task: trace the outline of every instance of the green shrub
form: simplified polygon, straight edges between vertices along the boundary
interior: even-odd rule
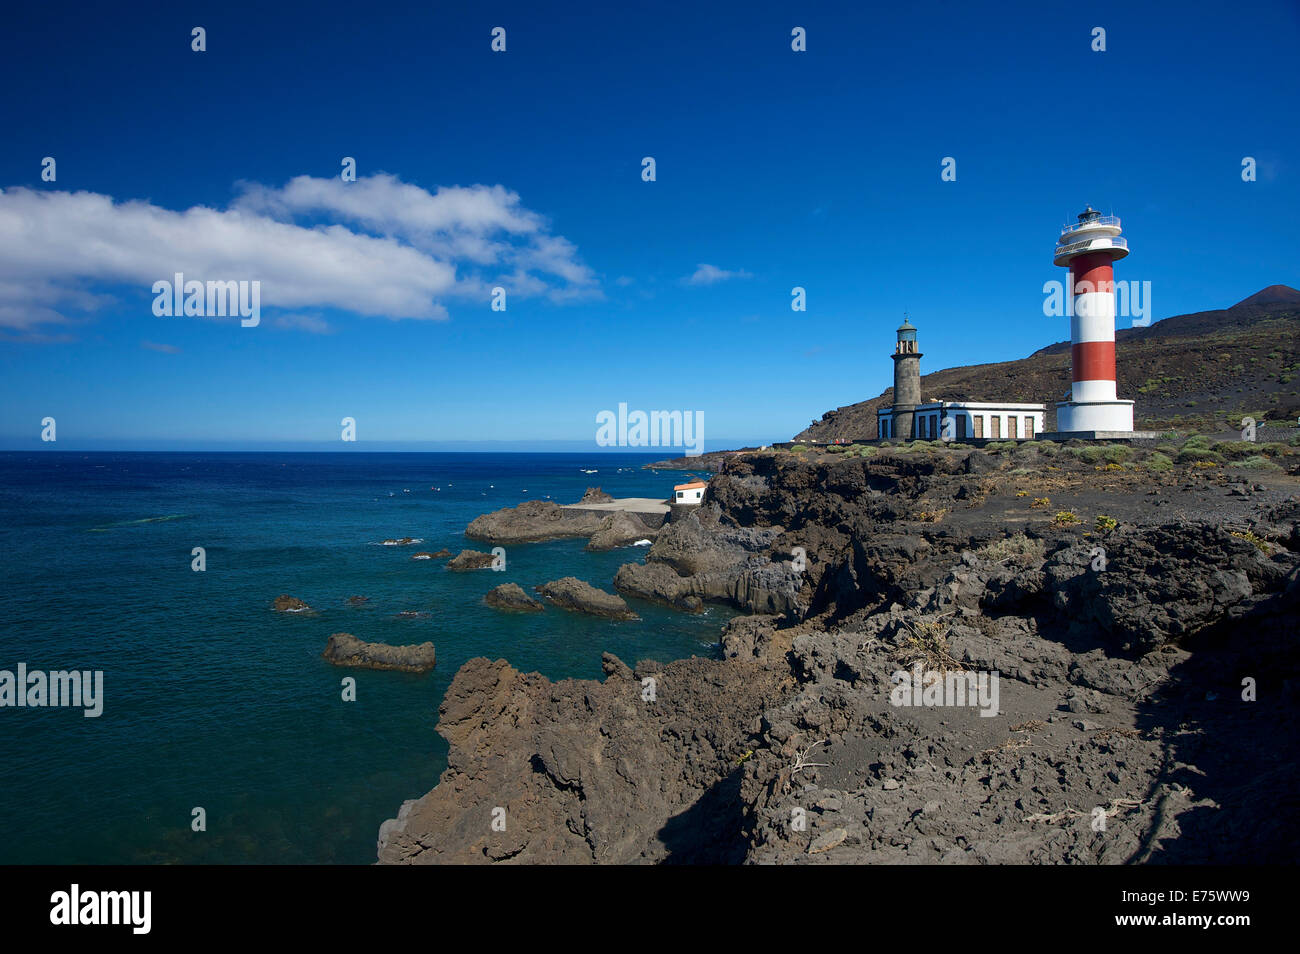
[[[1107,460],[1106,456],[1108,448],[1094,445],[1090,446],[1070,448],[1070,452],[1077,458],[1086,463],[1096,465],[1103,463]]]
[[[1240,538],[1250,543],[1258,549],[1261,553],[1269,554],[1273,546],[1267,541],[1259,537],[1249,530],[1245,531],[1229,531],[1230,535]]]
[[[1281,471],[1282,467],[1274,462],[1263,456],[1259,455],[1254,455],[1233,463],[1233,467],[1269,471]]]
[[[977,555],[994,562],[1001,562],[1007,560],[1031,563],[1042,559],[1045,548],[1043,541],[1029,539],[1022,531],[984,546],[977,551]]]
[[[808,451],[808,447],[803,444],[796,444],[791,447],[791,451],[797,453],[805,453]]]
[[[1191,450],[1195,449],[1210,450],[1210,442],[1209,438],[1202,435],[1192,435],[1183,444],[1183,450]]]
[[[1214,444],[1210,449],[1214,452],[1220,454],[1227,460],[1240,460],[1258,453],[1259,445],[1248,441],[1222,441]]]
[[[1147,469],[1153,472],[1161,472],[1170,470],[1174,465],[1170,457],[1163,453],[1157,451],[1150,454],[1146,459],[1144,463]]]
[[[1179,454],[1177,460],[1178,464],[1194,464],[1200,462],[1221,464],[1225,462],[1224,457],[1220,454],[1208,449],[1186,447]]]

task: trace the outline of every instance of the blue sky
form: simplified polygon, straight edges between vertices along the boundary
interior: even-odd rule
[[[359,449],[481,440],[594,447],[597,412],[618,408],[702,411],[706,448],[787,438],[828,409],[872,397],[890,384],[893,333],[906,308],[920,329],[925,370],[1015,358],[1068,336],[1067,319],[1043,317],[1043,282],[1063,277],[1049,254],[1060,226],[1088,203],[1122,216],[1132,252],[1115,277],[1151,282],[1154,318],[1226,306],[1274,282],[1300,286],[1298,125],[1300,6],[1293,2],[742,4],[241,5],[21,6],[0,34],[0,190],[0,446],[10,448],[339,446],[340,418],[356,418]],[[261,323],[153,315],[152,281],[215,263],[188,278],[263,281]],[[57,418],[58,444],[40,443],[40,420]],[[507,311],[489,309],[489,288],[507,287]],[[356,158],[358,182],[340,182],[342,157]],[[791,287],[807,289],[807,312],[791,312]],[[207,52],[191,51],[191,27],[207,29]],[[506,53],[489,49],[494,26],[506,28]],[[793,27],[807,29],[807,52],[791,51]],[[641,181],[642,157],[655,157],[657,181]],[[1257,181],[1241,181],[1244,156],[1256,158]],[[55,157],[57,180],[41,181],[43,157]],[[956,181],[940,181],[945,156],[956,158]],[[1106,29],[1106,52],[1091,50],[1095,26]]]

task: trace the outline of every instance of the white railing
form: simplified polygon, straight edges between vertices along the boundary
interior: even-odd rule
[[[1078,230],[1099,225],[1108,226],[1120,227],[1121,223],[1120,218],[1115,216],[1103,216],[1085,221],[1070,225],[1063,226],[1062,233],[1063,236]]]
[[[1128,249],[1127,239],[1120,237],[1100,236],[1095,238],[1085,240],[1064,246],[1056,245],[1053,255],[1058,256],[1090,247],[1095,242],[1108,243],[1098,246],[1099,250],[1116,247]]]

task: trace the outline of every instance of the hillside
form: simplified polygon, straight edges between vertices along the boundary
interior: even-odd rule
[[[1118,394],[1136,401],[1135,426],[1140,429],[1218,430],[1248,415],[1262,421],[1294,420],[1300,416],[1300,291],[1285,285],[1272,285],[1229,308],[1166,318],[1147,327],[1117,330]],[[1055,404],[1069,387],[1070,342],[1062,340],[1015,361],[952,368],[922,375],[923,399],[1047,403],[1046,429],[1055,429]],[[876,398],[832,410],[794,437],[798,440],[870,439],[876,437],[876,408],[893,403],[892,387]]]

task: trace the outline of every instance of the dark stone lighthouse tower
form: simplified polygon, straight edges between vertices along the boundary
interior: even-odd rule
[[[891,437],[903,440],[914,440],[914,410],[921,402],[919,362],[922,355],[918,349],[916,329],[905,316],[905,322],[898,328],[896,349],[892,357],[895,364],[894,375],[894,398]]]

